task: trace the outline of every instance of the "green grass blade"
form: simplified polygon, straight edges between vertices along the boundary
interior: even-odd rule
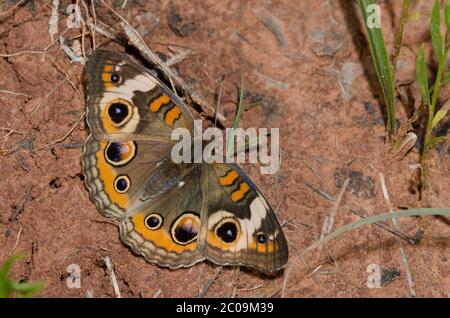
[[[232,128],[230,131],[228,138],[227,151],[227,157],[229,157],[233,156],[234,152],[234,143],[235,131],[239,124],[242,112],[244,108],[243,102],[244,96],[244,90],[243,77],[241,74],[241,83],[238,108],[236,115],[233,121]]]
[[[8,275],[12,266],[14,263],[15,262],[23,258],[25,255],[24,253],[20,253],[20,254],[10,256],[4,263],[0,271],[0,277],[2,278],[6,278]]]
[[[422,44],[417,55],[416,62],[416,80],[421,94],[422,100],[424,105],[430,105],[430,92],[428,84],[427,66],[426,65],[424,49],[424,45]]]
[[[302,252],[301,255],[309,251],[318,247],[323,244],[348,232],[356,229],[365,225],[372,224],[377,223],[375,222],[385,221],[393,218],[417,216],[426,216],[435,215],[450,216],[450,209],[446,208],[419,208],[421,209],[399,210],[401,211],[390,212],[365,218],[344,226],[340,228],[319,240],[315,242]]]
[[[6,298],[10,297],[14,290],[13,283],[8,277],[8,275],[14,262],[15,262],[21,259],[25,256],[25,253],[21,253],[19,254],[10,256],[3,264],[1,269],[0,272],[0,298]]]
[[[435,137],[428,140],[426,142],[425,146],[429,147],[433,147],[438,145],[438,144],[446,142],[448,140],[446,136],[441,136],[439,137]]]
[[[21,253],[16,255],[11,256],[4,262],[0,271],[0,298],[6,298],[10,297],[14,294],[20,297],[31,297],[41,290],[45,285],[41,282],[35,282],[31,283],[27,282],[18,282],[11,280],[8,276],[12,266],[17,261],[25,257],[25,253]]]
[[[437,111],[433,119],[432,126],[433,129],[447,114],[450,110],[450,98],[441,108],[439,111]]]
[[[440,27],[440,4],[439,0],[435,0],[431,14],[430,27],[432,44],[436,55],[439,62],[441,59],[443,54],[443,50],[442,37]]]
[[[9,298],[11,295],[13,291],[13,288],[10,282],[8,281],[6,281],[0,280],[0,299],[3,298]]]
[[[365,26],[368,34],[369,44],[377,75],[381,85],[384,98],[386,104],[388,120],[388,130],[391,134],[395,133],[396,127],[396,120],[395,97],[393,76],[386,49],[381,28],[375,27],[370,27],[367,22],[371,19],[373,19],[373,13],[368,11],[368,7],[375,3],[371,0],[360,0],[360,6],[361,8]]]
[[[445,4],[444,14],[445,16],[445,20],[447,32],[450,30],[450,1],[446,1],[448,2]]]
[[[446,28],[445,41],[444,54],[445,54],[449,51],[450,47],[450,0],[447,0],[447,1],[444,8],[444,12],[445,24]]]
[[[24,282],[25,283],[12,282],[12,286],[14,290],[18,293],[20,297],[23,297],[28,298],[33,296],[41,290],[44,286],[45,285],[41,282],[36,282],[32,283]]]

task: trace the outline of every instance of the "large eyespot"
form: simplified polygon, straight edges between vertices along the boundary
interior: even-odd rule
[[[126,193],[129,189],[131,184],[130,179],[125,175],[121,175],[117,177],[114,182],[114,187],[117,192],[123,194],[121,193]]]
[[[108,115],[114,125],[119,126],[120,126],[128,122],[131,117],[132,113],[132,107],[129,103],[124,100],[120,99],[115,101],[108,106]]]
[[[265,234],[262,232],[258,232],[256,236],[257,242],[261,244],[263,244],[267,242],[267,238]]]
[[[239,227],[235,220],[231,219],[226,219],[222,221],[216,227],[216,228],[215,232],[217,237],[219,237],[223,242],[228,243],[232,243],[236,241],[239,235]]]
[[[173,224],[171,230],[172,237],[177,244],[184,245],[191,243],[198,237],[198,235],[200,228],[200,220],[197,214],[190,212],[186,212],[180,216]]]
[[[107,145],[104,153],[106,161],[114,166],[118,166],[123,165],[131,161],[135,157],[136,153],[136,146],[134,142],[130,141],[131,142],[112,142]]]
[[[163,224],[163,220],[161,216],[158,214],[154,213],[147,216],[144,221],[147,228],[151,230],[155,230],[159,229],[162,225]]]

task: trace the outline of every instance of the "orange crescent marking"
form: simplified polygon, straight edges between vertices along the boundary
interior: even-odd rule
[[[226,175],[220,178],[219,179],[219,183],[223,186],[228,186],[232,184],[234,184],[233,183],[239,175],[236,170],[230,170]]]
[[[179,245],[175,243],[170,235],[163,226],[157,230],[149,230],[145,225],[145,215],[142,213],[136,213],[132,218],[132,222],[134,226],[134,230],[142,236],[145,240],[149,241],[154,245],[159,248],[163,248],[169,252],[174,252],[180,254],[186,251],[194,251],[197,247],[197,242],[195,241],[190,243],[186,245]]]
[[[114,63],[112,61],[108,60],[106,60],[105,63],[104,68],[104,72],[113,72],[114,70]]]
[[[108,196],[110,200],[122,209],[126,209],[129,205],[129,198],[127,194],[121,194],[116,191],[114,187],[114,182],[117,174],[110,164],[105,161],[104,155],[104,151],[108,143],[103,141],[104,142],[100,142],[100,149],[97,151],[96,156],[97,160],[96,164],[98,171],[100,180],[103,182],[104,189],[103,190]]]
[[[165,120],[167,124],[171,126],[174,124],[175,120],[179,118],[181,113],[181,111],[179,107],[175,106],[173,108],[168,111],[165,117]]]
[[[249,249],[255,250],[259,253],[273,253],[275,249],[275,244],[273,241],[269,241],[267,244],[263,244],[259,243],[254,240],[252,240],[248,247],[249,247]]]
[[[169,103],[170,99],[167,95],[161,95],[150,103],[149,107],[152,112],[158,112],[161,107],[161,106]]]
[[[111,81],[111,74],[114,70],[114,66],[109,64],[106,64],[103,68],[102,79],[105,89],[109,89],[113,87],[115,87],[114,86]],[[112,62],[106,61],[106,63],[110,63]]]
[[[231,197],[232,201],[236,202],[243,199],[245,195],[249,190],[250,189],[247,183],[243,182],[241,182],[239,186],[239,189],[235,191],[231,194]]]

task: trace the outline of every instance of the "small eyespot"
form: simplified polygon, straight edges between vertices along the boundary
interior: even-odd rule
[[[111,78],[110,78],[112,83],[118,83],[120,80],[120,75],[115,72],[111,74]]]
[[[263,244],[267,242],[267,238],[265,234],[262,232],[257,233],[257,236],[256,236],[258,243]]]
[[[146,227],[151,230],[155,230],[159,229],[162,225],[163,224],[163,220],[161,216],[159,214],[153,213],[155,214],[151,214],[146,217],[144,222]]]
[[[116,102],[111,104],[108,108],[108,114],[110,118],[115,124],[120,125],[124,123],[127,119],[129,116],[130,111],[128,105],[120,102]]]
[[[216,230],[216,234],[220,239],[226,243],[230,243],[234,242],[237,238],[238,234],[238,229],[235,222],[232,221],[228,221],[223,223],[218,226]]]
[[[117,177],[114,182],[115,190],[119,193],[125,193],[129,190],[131,183],[129,178],[125,175],[121,175]]]

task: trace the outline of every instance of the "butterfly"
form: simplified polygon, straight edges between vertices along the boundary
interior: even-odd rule
[[[184,102],[156,76],[155,72],[130,59],[125,55],[103,50],[96,50],[89,57],[84,73],[87,95],[87,109],[86,120],[90,133],[84,145],[82,165],[86,188],[100,213],[119,222],[120,240],[135,253],[142,256],[149,262],[174,269],[191,266],[206,259],[219,265],[239,265],[265,272],[274,272],[283,268],[288,258],[288,246],[279,222],[265,197],[249,177],[236,163],[174,163],[171,159],[171,150],[175,142],[170,136],[175,128],[186,128],[194,135],[195,126],[193,118]]]

